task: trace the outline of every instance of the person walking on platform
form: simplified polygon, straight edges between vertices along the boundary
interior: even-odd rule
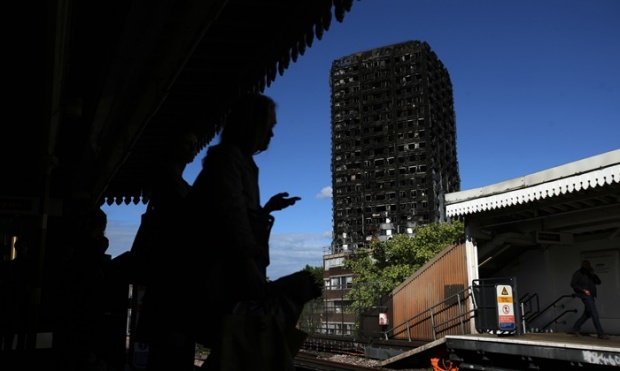
[[[601,280],[596,274],[588,260],[583,260],[580,269],[573,274],[570,284],[574,291],[575,295],[581,299],[584,305],[584,311],[574,324],[568,333],[573,335],[580,336],[580,330],[582,325],[591,317],[599,339],[610,339],[604,332],[600,320],[596,304],[597,292],[597,285],[601,284]]]

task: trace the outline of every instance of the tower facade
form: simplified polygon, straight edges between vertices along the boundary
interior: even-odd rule
[[[332,149],[331,165],[333,197],[333,241],[330,254],[351,252],[368,245],[373,239],[386,240],[393,234],[410,234],[416,225],[445,221],[444,193],[459,191],[460,187],[456,145],[456,126],[452,85],[448,71],[426,42],[410,41],[347,55],[333,62],[330,73]]]

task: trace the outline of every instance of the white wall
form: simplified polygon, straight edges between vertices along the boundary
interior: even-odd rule
[[[530,251],[522,255],[509,267],[502,272],[503,275],[516,277],[518,293],[520,297],[528,293],[538,295],[540,311],[562,296],[572,294],[570,282],[573,273],[580,268],[582,259],[589,259],[602,281],[598,288],[598,308],[604,330],[609,334],[620,335],[620,243],[616,240],[601,240],[584,244],[562,245],[551,245],[538,251]],[[577,313],[567,313],[547,328],[556,332],[564,332],[569,330],[577,319],[583,312],[583,304],[579,298],[565,298],[558,301],[556,305],[527,325],[528,329],[532,327],[541,328],[563,312],[569,310],[577,309]],[[589,320],[582,326],[582,331],[595,333],[593,322]]]

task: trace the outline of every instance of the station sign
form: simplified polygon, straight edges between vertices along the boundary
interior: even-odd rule
[[[498,316],[498,329],[505,331],[511,331],[515,330],[516,326],[515,318],[514,305],[513,291],[511,285],[496,285],[497,300]]]
[[[379,325],[381,326],[385,326],[389,324],[388,316],[387,313],[379,313]]]

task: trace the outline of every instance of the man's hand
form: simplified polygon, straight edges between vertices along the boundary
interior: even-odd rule
[[[270,213],[273,211],[281,210],[289,206],[293,205],[302,198],[298,197],[287,197],[290,195],[286,192],[282,192],[275,195],[270,198],[270,199],[265,205],[263,209],[268,213]]]

